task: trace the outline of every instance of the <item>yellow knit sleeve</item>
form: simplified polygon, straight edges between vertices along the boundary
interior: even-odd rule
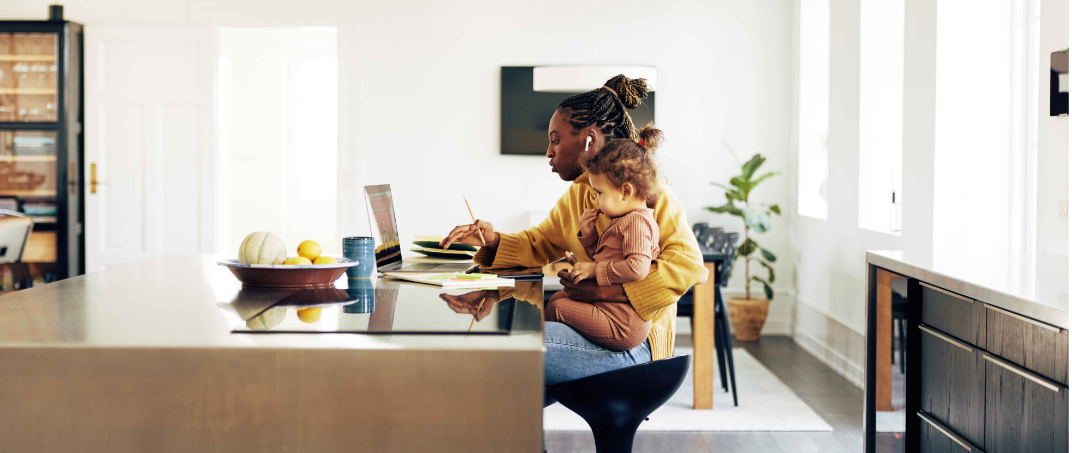
[[[516,234],[500,234],[500,241],[497,249],[481,248],[474,257],[474,261],[483,268],[488,269],[519,267],[540,267],[564,257],[568,248],[563,231],[565,226],[574,215],[571,209],[572,201],[577,191],[574,186],[562,196],[550,212],[548,217],[537,226]]]
[[[653,261],[651,270],[646,278],[637,282],[623,284],[625,291],[632,305],[643,320],[650,320],[657,316],[662,309],[674,304],[690,287],[706,281],[708,273],[703,263],[703,258],[694,235],[688,225],[683,208],[667,187],[662,187],[663,191],[655,207],[655,217],[660,229],[660,255]]]

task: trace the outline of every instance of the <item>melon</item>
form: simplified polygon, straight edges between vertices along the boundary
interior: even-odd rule
[[[277,236],[269,232],[257,232],[247,235],[240,246],[238,255],[240,264],[252,264],[273,265],[282,264],[286,259],[286,247],[282,240]]]
[[[276,326],[282,322],[286,316],[286,308],[272,308],[267,310],[263,313],[247,321],[246,322],[246,326],[252,330],[268,330]]]

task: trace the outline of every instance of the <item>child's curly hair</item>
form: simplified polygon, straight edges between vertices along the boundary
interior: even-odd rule
[[[630,182],[636,189],[638,196],[644,199],[649,208],[653,208],[659,194],[658,183],[658,174],[653,155],[659,144],[664,138],[663,132],[650,123],[638,132],[639,140],[621,139],[610,140],[599,150],[581,157],[581,166],[591,174],[601,174],[606,176],[612,184],[618,187]]]

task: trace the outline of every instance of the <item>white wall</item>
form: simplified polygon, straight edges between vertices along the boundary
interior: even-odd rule
[[[187,0],[163,0],[149,3],[132,0],[73,0],[65,3],[67,18],[88,24],[257,24],[257,17],[276,25],[294,24],[286,19],[339,26],[340,102],[340,213],[350,215],[340,220],[340,234],[367,234],[367,223],[360,196],[362,185],[388,182],[395,190],[402,238],[418,234],[444,234],[452,227],[469,221],[461,196],[467,195],[475,214],[507,232],[527,227],[529,210],[550,208],[569,185],[552,174],[544,157],[499,156],[499,67],[506,65],[576,64],[637,64],[657,66],[660,81],[656,123],[668,136],[659,154],[662,169],[684,205],[690,222],[705,221],[739,231],[743,226],[735,219],[708,213],[701,208],[724,203],[723,195],[709,181],[728,182],[739,166],[720,143],[729,142],[745,160],[758,151],[769,158],[765,170],[784,172],[754,192],[757,201],[789,205],[788,135],[790,66],[790,0],[692,2],[679,0],[658,3],[636,0],[579,3],[559,0],[535,4],[485,1],[377,3],[303,2],[300,9],[278,2],[206,2]],[[788,305],[792,295],[792,259],[787,218],[774,218],[772,231],[755,239],[778,256],[776,291]],[[48,0],[0,4],[0,16],[11,18],[44,18]],[[743,272],[736,272],[729,293],[743,289]],[[776,301],[773,317],[787,309]]]
[[[1058,200],[1069,201],[1069,117],[1049,117],[1049,82],[1050,52],[1069,48],[1069,0],[1042,0],[1039,52],[1038,154],[1037,167],[1037,250],[1065,255],[1069,255],[1069,219],[1067,213],[1063,216],[1058,214]]]

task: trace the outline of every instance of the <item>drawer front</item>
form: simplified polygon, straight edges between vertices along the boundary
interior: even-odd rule
[[[986,409],[985,446],[987,453],[1068,453],[1068,389],[1031,372],[992,355],[985,355],[986,385]]]
[[[920,408],[936,421],[975,446],[984,448],[985,384],[985,366],[981,351],[932,327],[919,325],[921,332],[920,369]]]
[[[1068,331],[1001,310],[992,306],[986,306],[987,330],[987,350],[994,355],[1067,386],[1068,382]]]
[[[977,347],[986,348],[986,314],[984,304],[966,297],[921,282],[921,310],[922,322]]]
[[[918,421],[920,425],[920,446],[919,451],[922,453],[963,453],[970,452],[984,453],[979,448],[953,432],[947,427],[943,425],[928,414],[921,411],[918,415]]]

